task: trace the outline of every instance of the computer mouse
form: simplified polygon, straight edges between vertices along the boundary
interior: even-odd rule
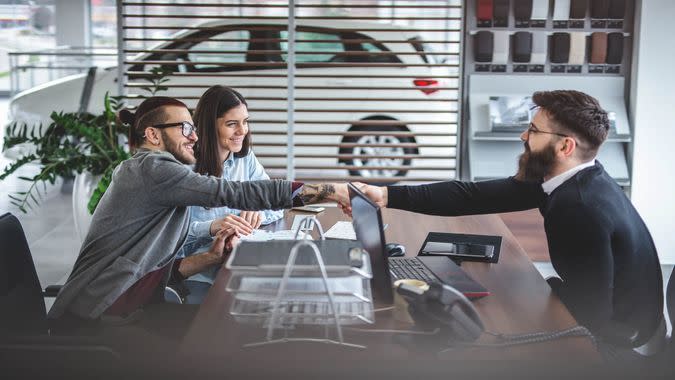
[[[388,257],[400,257],[405,255],[405,248],[403,245],[396,243],[389,243],[385,245],[385,250],[388,255]]]

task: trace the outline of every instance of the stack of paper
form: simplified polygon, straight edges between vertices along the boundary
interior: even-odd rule
[[[242,236],[240,240],[243,241],[259,241],[282,240],[294,240],[296,234],[294,230],[290,230],[268,231],[264,230],[256,229],[250,235]],[[301,231],[298,235],[298,239],[305,239],[307,234]],[[311,240],[313,238],[311,236],[307,236],[307,239]]]

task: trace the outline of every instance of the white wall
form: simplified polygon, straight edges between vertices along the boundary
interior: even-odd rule
[[[634,128],[633,161],[631,199],[650,230],[663,264],[675,262],[675,44],[673,36],[675,13],[675,2],[671,0],[637,0],[636,5],[636,20],[634,40],[633,71],[630,100],[631,123]]]

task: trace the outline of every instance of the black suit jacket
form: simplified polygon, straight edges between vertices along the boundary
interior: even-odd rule
[[[556,292],[579,323],[586,326],[597,335],[608,336],[619,330],[632,329],[639,333],[633,345],[642,345],[652,336],[662,318],[663,304],[663,291],[660,264],[652,238],[644,222],[622,190],[603,168],[597,161],[594,166],[581,170],[547,196],[543,191],[540,183],[526,183],[511,178],[473,183],[469,182],[451,181],[418,186],[388,186],[388,207],[435,215],[451,216],[508,212],[538,208],[543,216],[552,265],[564,282]]]

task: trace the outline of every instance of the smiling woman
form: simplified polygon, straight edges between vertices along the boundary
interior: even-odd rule
[[[222,86],[213,86],[206,91],[199,100],[194,114],[199,140],[195,146],[196,165],[195,169],[198,173],[220,177],[232,181],[266,180],[270,178],[251,150],[251,132],[248,121],[249,117],[247,103],[243,96],[233,89]],[[236,227],[246,232],[277,220],[283,216],[283,211],[268,210],[262,211],[243,211],[226,207],[210,208],[192,206],[190,212],[190,225],[188,235],[179,255],[185,257],[197,254],[210,246],[216,233],[223,228]],[[208,270],[190,277],[185,283],[190,292],[186,299],[187,303],[200,303],[215,278],[217,265]]]

